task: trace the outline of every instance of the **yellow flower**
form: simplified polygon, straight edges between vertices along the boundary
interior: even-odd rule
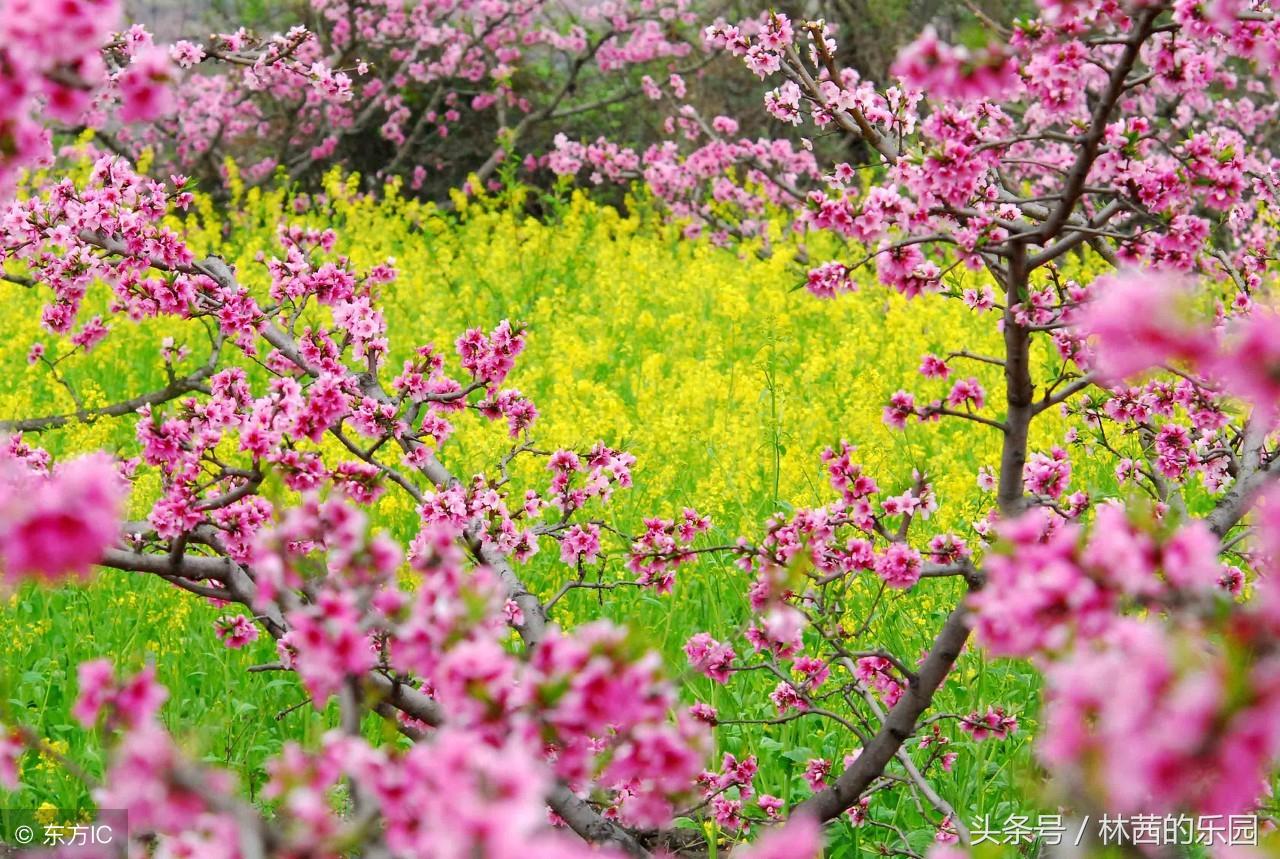
[[[44,801],[35,811],[34,816],[39,823],[46,826],[56,821],[59,809],[50,802]]]
[[[60,759],[66,756],[69,750],[69,744],[63,740],[51,740],[47,742],[47,749],[41,749],[36,767],[37,771],[50,772],[58,770],[61,766]]]

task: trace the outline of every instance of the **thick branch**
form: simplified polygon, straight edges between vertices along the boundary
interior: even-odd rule
[[[1242,442],[1240,458],[1242,466],[1234,484],[1204,520],[1219,538],[1223,537],[1241,520],[1251,507],[1259,490],[1274,476],[1271,467],[1273,460],[1266,459],[1263,448],[1267,434],[1264,422],[1255,415],[1249,419]]]
[[[1067,222],[1083,191],[1090,171],[1096,159],[1114,108],[1126,90],[1126,81],[1139,57],[1142,46],[1152,33],[1154,22],[1163,10],[1163,3],[1141,11],[1136,18],[1132,34],[1125,40],[1123,52],[1111,71],[1107,86],[1094,109],[1088,130],[1083,137],[1060,200],[1038,231],[1042,244],[1053,241]]]
[[[961,606],[954,609],[918,671],[915,682],[909,684],[904,694],[888,714],[881,729],[849,768],[829,787],[817,793],[796,807],[794,814],[809,814],[822,821],[833,819],[855,803],[897,754],[902,745],[914,732],[918,719],[931,705],[934,694],[958,657],[969,634],[967,609]]]
[[[563,785],[558,785],[548,798],[548,804],[565,822],[572,830],[588,842],[621,850],[630,856],[642,859],[649,856],[648,851],[625,830],[603,817],[584,800]]]
[[[1007,412],[1005,422],[998,490],[998,504],[1003,515],[1012,516],[1020,512],[1023,500],[1023,475],[1027,453],[1029,426],[1034,413],[1034,390],[1030,374],[1029,335],[1026,329],[1018,324],[1011,308],[1025,297],[1027,285],[1026,250],[1024,243],[1017,243],[1009,262],[1007,284],[1007,298],[1003,332],[1006,350],[1005,369]]]

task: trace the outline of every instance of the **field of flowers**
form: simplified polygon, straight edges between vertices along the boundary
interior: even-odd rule
[[[873,282],[836,301],[819,301],[795,287],[804,279],[795,237],[774,235],[768,254],[691,242],[647,213],[645,200],[630,200],[626,215],[571,192],[537,201],[548,216],[528,217],[524,190],[489,199],[457,196],[451,213],[388,193],[381,200],[355,193],[355,183],[333,173],[322,199],[299,200],[284,192],[248,191],[221,215],[200,196],[180,228],[198,249],[218,247],[248,284],[266,276],[260,255],[274,253],[276,220],[337,231],[337,249],[362,269],[392,256],[401,275],[383,294],[393,343],[448,342],[467,326],[490,327],[507,317],[528,323],[530,345],[512,380],[541,411],[534,438],[541,447],[584,446],[599,439],[636,455],[635,486],[604,511],[623,530],[694,503],[714,522],[708,544],[759,534],[769,514],[830,498],[818,454],[846,438],[882,486],[899,492],[917,469],[933,477],[941,505],[928,528],[972,536],[971,525],[992,503],[975,478],[998,454],[996,432],[953,420],[892,431],[882,423],[881,406],[899,387],[920,388],[919,360],[956,342],[995,349],[995,324],[944,298],[909,301]],[[218,608],[149,578],[107,571],[88,586],[19,590],[2,609],[7,641],[2,698],[58,750],[92,766],[101,759],[95,740],[69,717],[75,664],[112,652],[135,668],[153,659],[172,696],[163,721],[206,759],[230,766],[254,793],[266,778],[262,763],[287,741],[312,739],[336,722],[335,707],[317,714],[292,674],[245,672],[276,657],[266,639],[239,651],[225,650],[212,633]],[[27,360],[28,343],[40,339],[38,296],[12,286],[0,341],[0,417],[74,410],[66,381],[90,407],[164,384],[163,350],[189,348],[184,366],[202,362],[209,341],[198,323],[142,324],[58,365],[59,378]],[[570,627],[588,599],[664,654],[674,675],[686,670],[681,647],[698,630],[732,628],[745,620],[748,577],[718,555],[681,568],[672,594],[572,591],[556,607],[553,620]],[[981,744],[948,727],[960,756],[938,786],[968,820],[1030,808],[1035,774],[1023,732]],[[807,758],[839,759],[853,750],[803,722],[722,732],[718,751],[735,751],[735,735],[755,749],[786,752],[761,758],[761,784],[769,793],[798,800],[808,793],[802,774]],[[991,662],[971,652],[963,657],[939,699],[942,710],[963,713],[1003,704],[1028,728],[1034,727],[1038,691],[1030,671],[1017,662]],[[909,594],[893,591],[877,603],[868,637],[900,653],[922,652],[955,595],[952,579],[925,581]],[[49,758],[24,774],[19,806],[75,808],[87,803],[83,787]],[[102,447],[129,456],[133,421],[102,421],[43,434],[39,441],[57,455]],[[441,457],[458,474],[495,459],[511,444],[503,427],[477,420],[442,448]],[[765,678],[752,696],[688,676],[684,695],[744,718],[768,720]],[[401,495],[387,494],[375,509],[380,524],[402,540],[411,536],[416,516]],[[547,596],[565,571],[546,553],[531,562],[530,587]],[[1032,451],[1064,442],[1065,420],[1039,422]],[[875,813],[909,832],[923,824],[905,796],[901,807]],[[1078,458],[1077,480],[1094,490],[1115,492],[1109,473],[1090,474],[1088,457]],[[545,466],[525,457],[514,462],[512,480],[533,482]],[[858,833],[846,822],[831,855],[856,855]],[[993,392],[999,370],[974,362],[972,372]],[[371,715],[366,731],[387,731],[386,724]]]
[[[0,856],[112,859],[1109,859],[1259,859],[1280,855],[1280,204],[1280,12],[1270,0],[845,0],[782,4],[696,0],[189,0],[172,33],[155,2],[0,0],[0,624]]]

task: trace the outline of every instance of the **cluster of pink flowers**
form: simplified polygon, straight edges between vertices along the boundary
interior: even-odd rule
[[[132,677],[117,677],[114,666],[106,658],[80,664],[77,671],[78,695],[71,713],[84,725],[91,727],[102,717],[110,724],[135,729],[150,723],[168,696],[167,690],[156,682],[154,667],[148,667]]]
[[[575,524],[569,528],[561,539],[561,560],[566,564],[594,563],[601,555],[600,532],[599,527],[593,523],[589,523],[584,526]]]
[[[1077,153],[1070,129],[1086,125],[1091,107],[1085,93],[1104,89],[1107,44],[1081,37],[1087,30],[1120,35],[1133,23],[1127,12],[1087,3],[1071,5],[1069,14],[1047,4],[1042,18],[1015,27],[1008,45],[992,43],[977,52],[946,44],[929,30],[904,50],[892,72],[902,86],[872,87],[852,70],[835,68],[835,36],[822,21],[796,26],[781,14],[734,26],[719,24],[707,29],[708,45],[740,57],[761,78],[785,74],[788,80],[765,97],[766,108],[784,123],[799,124],[806,104],[817,127],[833,124],[872,141],[889,168],[890,180],[861,190],[832,173],[825,188],[815,188],[795,204],[798,222],[868,242],[883,239],[893,226],[925,247],[949,247],[967,267],[982,268],[980,249],[1007,239],[1023,205],[1016,195],[1003,195],[995,170],[1030,186],[1031,197],[1052,191],[1056,170],[1067,171]],[[1147,104],[1166,98],[1185,103],[1171,124],[1182,135],[1167,152],[1159,150],[1147,114],[1115,119],[1101,129],[1107,149],[1097,154],[1090,177],[1091,187],[1132,191],[1146,210],[1167,213],[1173,230],[1140,231],[1117,244],[1121,259],[1188,271],[1207,249],[1208,221],[1193,209],[1230,210],[1246,198],[1248,170],[1270,172],[1262,158],[1251,161],[1246,149],[1270,109],[1247,89],[1246,78],[1226,70],[1233,58],[1251,61],[1262,75],[1274,65],[1275,28],[1225,5],[1210,15],[1185,2],[1173,17],[1184,30],[1173,37],[1146,39],[1141,59],[1153,72],[1137,88]],[[933,289],[937,272],[913,244],[886,242],[878,255],[882,281],[911,295]],[[811,277],[820,294],[831,294],[833,265],[826,261]],[[1029,109],[1014,118],[1001,107],[1025,96]],[[1257,267],[1242,254],[1230,261],[1245,275]],[[1209,98],[1213,86],[1222,86],[1236,98]],[[1233,219],[1233,232],[1247,222]],[[1218,120],[1229,115],[1236,126]]]
[[[514,365],[515,359],[524,348],[524,328],[519,325],[514,327],[505,319],[491,334],[486,335],[479,329],[471,329],[458,339],[456,345],[463,369],[488,388],[500,386]]]
[[[520,856],[551,857],[615,856],[553,831],[545,825],[545,798],[552,786],[552,775],[518,738],[494,742],[473,731],[449,727],[401,752],[372,747],[364,739],[335,731],[325,736],[314,753],[291,744],[270,764],[265,796],[279,803],[278,818],[293,850],[321,850],[349,835],[346,823],[325,798],[341,779],[362,785],[383,819],[385,844],[398,855],[481,856],[510,859]],[[219,843],[235,842],[256,812],[235,798],[234,782],[222,772],[201,770],[184,758],[154,719],[155,709],[164,699],[164,691],[147,672],[117,685],[108,662],[82,665],[80,708],[87,714],[104,708],[129,718],[119,724],[126,730],[98,801],[129,809],[131,826],[151,834],[167,849],[206,853]],[[494,805],[501,805],[502,816],[494,816]]]
[[[114,463],[106,455],[94,454],[50,467],[48,453],[28,446],[17,436],[5,440],[0,450],[0,569],[9,580],[30,576],[52,581],[71,575],[86,577],[94,564],[101,560],[105,551],[117,541],[126,485]]]
[[[1274,658],[1237,661],[1229,655],[1276,634],[1275,597],[1271,579],[1260,580],[1260,600],[1220,628],[1210,615],[1180,617],[1178,613],[1218,591],[1237,587],[1219,559],[1218,539],[1198,520],[1162,535],[1140,530],[1119,506],[1101,505],[1087,541],[1078,525],[1059,523],[1045,510],[1000,528],[1013,553],[987,557],[988,587],[971,598],[980,640],[996,653],[1048,654],[1045,728],[1038,745],[1046,763],[1069,772],[1086,760],[1097,761],[1107,806],[1121,811],[1195,809],[1208,813],[1239,813],[1253,806],[1280,747],[1280,736],[1273,728],[1280,697]],[[969,733],[1001,735],[1014,727],[999,709],[968,716],[962,726]],[[1149,608],[1164,605],[1174,621],[1167,625],[1155,618],[1135,619],[1122,615],[1126,601]],[[1197,636],[1203,645],[1176,659],[1170,636]],[[1228,697],[1228,684],[1240,691]]]
[[[909,588],[919,580],[921,569],[921,557],[918,551],[900,543],[893,543],[875,560],[875,571],[888,586],[896,588]]]
[[[806,287],[811,293],[820,298],[831,298],[844,293],[856,290],[857,286],[850,277],[848,267],[839,261],[831,261],[810,270],[807,276]]]
[[[540,0],[469,0],[445,4],[417,1],[392,8],[342,0],[309,0],[306,19],[314,34],[299,27],[263,39],[244,29],[211,37],[205,44],[179,42],[167,52],[181,71],[173,118],[123,137],[134,150],[151,145],[169,167],[218,182],[224,155],[238,155],[245,177],[259,183],[281,168],[295,177],[354,152],[351,142],[379,137],[392,153],[383,166],[384,177],[402,176],[418,191],[434,173],[461,182],[472,169],[485,183],[529,129],[573,114],[572,94],[578,87],[596,89],[596,78],[619,75],[632,68],[663,69],[692,53],[694,15],[686,0],[622,2],[571,10]],[[559,95],[528,84],[551,68]],[[662,73],[672,90],[683,93],[685,83],[679,74]],[[478,133],[491,144],[484,149],[455,142],[463,137],[473,145]],[[216,61],[213,71],[193,67]]]
[[[1194,300],[1193,282],[1176,276],[1160,276],[1135,270],[1101,278],[1091,286],[1091,292],[1096,296],[1081,313],[1078,322],[1079,330],[1096,339],[1093,365],[1104,380],[1119,381],[1165,362],[1181,360],[1196,362],[1207,358],[1214,349],[1214,336],[1191,316],[1189,303]]]
[[[903,693],[903,688],[888,659],[877,656],[861,657],[857,662],[854,676],[868,688],[872,690],[890,707],[894,706]]]
[[[1255,306],[1244,295],[1234,308],[1235,314],[1214,328],[1195,315],[1193,283],[1177,273],[1134,270],[1099,280],[1090,290],[1091,300],[1073,317],[1077,334],[1090,340],[1086,362],[1105,380],[1114,384],[1154,368],[1175,364],[1189,369],[1203,379],[1202,387],[1222,386],[1226,391],[1250,403],[1263,421],[1273,422],[1280,418],[1280,387],[1275,380],[1280,354],[1275,347],[1276,333],[1280,328],[1280,316],[1270,309]],[[1198,429],[1217,429],[1201,425]]]
[[[170,188],[140,177],[118,159],[99,159],[83,189],[60,182],[49,195],[15,203],[4,220],[5,257],[23,263],[53,294],[44,322],[55,335],[72,331],[90,279],[102,278],[116,291],[118,314],[212,319],[215,356],[225,338],[262,364],[270,376],[264,384],[236,366],[194,373],[185,397],[163,397],[139,410],[137,466],[159,474],[163,494],[108,563],[148,571],[160,544],[174,583],[217,602],[246,605],[253,614],[224,614],[214,630],[229,648],[247,647],[264,630],[275,638],[281,666],[298,674],[316,705],[363,696],[379,678],[393,684],[402,728],[418,733],[449,724],[441,738],[414,752],[417,768],[456,753],[478,768],[488,755],[513,757],[512,784],[539,808],[556,780],[582,792],[606,791],[609,817],[642,826],[664,826],[704,764],[706,722],[691,718],[669,719],[676,699],[655,655],[644,653],[622,631],[606,625],[563,634],[548,626],[545,609],[520,586],[510,565],[535,553],[540,535],[558,538],[566,562],[594,563],[604,552],[600,522],[569,520],[588,503],[607,504],[616,488],[630,486],[634,457],[605,445],[550,454],[551,486],[518,490],[483,474],[465,483],[448,476],[436,452],[453,431],[444,416],[469,407],[492,419],[533,414],[531,404],[503,385],[524,345],[524,328],[503,321],[490,333],[469,330],[455,344],[465,383],[447,373],[445,358],[428,345],[418,348],[386,391],[378,380],[388,352],[385,322],[374,299],[375,287],[395,276],[389,263],[359,274],[336,250],[334,233],[282,226],[283,256],[266,260],[263,304],[225,263],[196,256],[162,220],[189,200],[177,178]],[[122,482],[105,457],[66,463],[49,472],[47,456],[13,441],[5,460],[3,554],[7,571],[53,575],[86,570],[119,535]],[[201,826],[177,825],[174,812],[189,805],[210,810],[198,793],[173,787],[174,773],[193,768],[149,719],[162,698],[149,679],[116,684],[108,668],[86,666],[80,712],[87,723],[100,715],[135,732],[122,744],[108,795],[128,806],[163,782],[166,808],[139,817],[139,830],[186,844]],[[678,520],[649,519],[630,556],[659,582],[711,523],[690,508]],[[390,485],[408,489],[418,504],[421,528],[406,558],[419,586],[403,589],[406,554],[360,512]],[[388,787],[382,817],[407,849],[489,842],[443,822],[433,833],[417,835],[400,791]],[[377,767],[378,752],[345,742],[333,745],[337,770],[370,785],[403,778],[398,761]],[[342,822],[298,796],[313,846],[341,838]],[[269,470],[302,500],[282,509],[258,491]],[[472,818],[492,800],[486,775],[456,798]],[[333,322],[314,321],[300,331],[285,320],[311,302],[327,307]],[[530,650],[513,654],[503,643],[512,626],[529,638]],[[193,540],[225,557],[211,568],[205,555],[183,552]],[[460,545],[483,564],[465,575]],[[402,457],[381,460],[373,455],[387,441]],[[339,440],[349,457],[324,449],[325,439]],[[170,348],[175,378],[186,354]],[[527,441],[510,454],[541,456]],[[585,802],[572,792],[563,802],[581,810]],[[494,832],[500,850],[518,844]],[[430,485],[417,488],[401,467]]]
[[[1176,599],[1179,592],[1210,593],[1220,589],[1224,571],[1218,559],[1218,541],[1202,522],[1193,521],[1163,536],[1139,528],[1120,505],[1098,505],[1093,530],[1085,540],[1082,527],[1043,507],[996,528],[1007,549],[986,557],[987,586],[971,598],[979,640],[994,654],[1026,656],[1041,651],[1058,652],[1078,638],[1096,637],[1108,629],[1125,600],[1145,602]]]
[[[685,644],[684,651],[692,668],[721,684],[727,682],[732,672],[732,664],[736,656],[733,646],[715,640],[706,631],[695,635]]]
[[[259,636],[258,628],[251,620],[242,614],[231,616],[225,616],[215,621],[215,632],[229,649],[240,649],[257,640]]]
[[[1064,494],[1068,486],[1072,472],[1070,460],[1065,450],[1055,446],[1049,454],[1037,453],[1030,457],[1024,468],[1024,483],[1029,492],[1057,499]]]
[[[1096,761],[1103,800],[1115,811],[1157,813],[1187,808],[1214,815],[1248,812],[1267,789],[1267,780],[1280,747],[1277,717],[1280,713],[1280,676],[1274,655],[1247,666],[1229,657],[1233,644],[1200,648],[1180,659],[1174,636],[1187,633],[1164,629],[1155,623],[1127,620],[1113,626],[1101,640],[1087,644],[1049,666],[1043,732],[1039,748],[1045,763],[1073,773],[1084,760]],[[1253,635],[1274,635],[1273,616],[1268,630],[1256,626],[1239,628],[1234,647],[1247,646]]]
[[[961,729],[978,741],[989,739],[1003,740],[1018,730],[1018,723],[1016,718],[1007,714],[1002,707],[989,707],[985,713],[974,712],[963,718],[960,724]]]
[[[711,526],[710,518],[702,515],[692,508],[684,508],[680,519],[670,520],[655,517],[644,519],[645,531],[632,542],[628,559],[628,569],[637,574],[639,584],[652,586],[660,593],[671,592],[675,579],[675,570],[681,565],[692,561],[695,555],[689,550],[697,536],[707,532]]]
[[[158,46],[149,45],[135,49],[130,63],[119,75],[116,80],[121,99],[120,119],[127,122],[153,122],[172,113],[176,104],[172,89],[173,71],[169,52]]]
[[[708,123],[687,103],[670,118],[670,128],[694,146],[685,152],[673,141],[654,144],[642,152],[604,139],[585,144],[557,135],[553,150],[533,164],[546,167],[558,176],[575,176],[585,170],[592,184],[642,182],[678,219],[688,219],[685,235],[691,239],[707,233],[713,241],[724,245],[734,236],[766,236],[770,206],[788,209],[797,204],[796,185],[819,178],[818,165],[812,153],[786,140],[733,138],[736,128],[718,116]],[[820,295],[828,288],[842,291],[851,286],[833,266],[812,277]],[[732,224],[716,212],[733,211]]]
[[[900,53],[892,72],[909,85],[929,93],[931,97],[943,99],[995,99],[1011,96],[1020,83],[1016,62],[997,45],[972,53],[966,49],[941,42],[932,28],[928,28]]]
[[[119,27],[121,9],[117,0],[71,0],[56,4],[33,0],[4,0],[0,5],[0,95],[0,199],[7,197],[19,169],[49,154],[49,132],[38,122],[42,102],[51,117],[70,123],[77,122],[89,106],[94,94],[106,83],[106,66],[100,53],[111,33]]]
[[[442,754],[461,775],[489,760],[505,759],[504,776],[538,808],[552,776],[574,785],[599,781],[609,788],[616,816],[651,827],[669,821],[674,801],[691,786],[705,755],[702,723],[692,720],[669,723],[675,691],[663,678],[657,656],[638,650],[622,630],[602,623],[567,634],[551,631],[524,660],[500,646],[506,627],[494,582],[483,568],[464,576],[457,528],[427,521],[410,551],[408,560],[421,581],[415,591],[402,591],[396,582],[402,554],[391,541],[370,531],[364,516],[344,502],[309,499],[255,539],[248,563],[255,572],[263,622],[279,636],[278,648],[284,667],[298,672],[318,706],[372,671],[393,669],[422,678],[424,702],[406,725],[434,726],[436,706],[449,713],[449,727],[400,760],[368,748],[347,748],[338,769],[375,788],[389,830],[410,853],[427,845],[486,845],[486,849],[515,851],[508,820],[493,828],[441,820],[426,832],[409,820],[410,808],[400,785],[422,766],[437,767]],[[498,796],[511,802],[510,790],[491,795],[492,781],[486,776],[452,799],[472,820]],[[94,667],[83,683],[86,720],[120,697]],[[258,631],[246,617],[236,616],[219,620],[217,633],[233,648],[255,640]],[[277,614],[278,594],[302,587],[313,588],[314,603]],[[326,808],[310,838],[336,837],[340,824]],[[288,779],[277,790],[287,794],[307,786]],[[531,830],[540,832],[541,811],[528,817]],[[328,573],[317,579],[313,569],[321,557]],[[292,767],[287,753],[277,766]]]

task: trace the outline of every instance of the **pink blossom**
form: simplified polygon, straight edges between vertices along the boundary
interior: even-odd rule
[[[893,543],[875,561],[875,571],[888,586],[895,588],[910,588],[919,580],[922,569],[920,553],[902,543]]]
[[[719,683],[728,682],[732,672],[732,663],[736,656],[734,650],[730,645],[716,641],[706,632],[695,634],[686,644],[684,650],[691,666],[696,670]]]
[[[730,830],[740,829],[743,825],[740,816],[742,805],[741,800],[732,799],[720,794],[712,800],[712,815],[717,824],[723,828]]]
[[[982,409],[985,404],[985,391],[976,378],[972,377],[956,381],[947,397],[947,404],[955,408],[970,406],[975,409]]]
[[[741,850],[736,851],[732,854],[735,859],[815,859],[822,849],[822,835],[821,827],[812,817],[800,816],[792,820],[783,828],[769,831],[756,842]]]
[[[924,378],[931,378],[946,379],[949,375],[951,371],[945,360],[932,354],[927,354],[922,359],[919,371]]]
[[[981,741],[991,738],[998,740],[1003,740],[1009,735],[1017,731],[1018,726],[1017,719],[1006,714],[1002,707],[989,707],[986,713],[973,712],[960,720],[960,729],[969,734],[977,741]]]
[[[77,670],[79,693],[71,712],[85,727],[92,727],[101,715],[106,715],[109,724],[120,724],[132,730],[150,722],[168,696],[167,690],[156,682],[154,667],[149,666],[131,677],[117,680],[111,660],[99,659],[81,663]]]
[[[977,476],[977,484],[980,489],[986,492],[990,492],[995,490],[997,483],[995,472],[990,466],[983,466],[979,468]]]
[[[785,804],[782,799],[768,794],[762,794],[757,797],[757,804],[769,819],[777,819],[780,811],[784,808]]]
[[[118,83],[122,98],[121,118],[126,122],[150,122],[168,114],[174,109],[175,103],[170,88],[172,78],[171,59],[164,49],[152,46],[135,54],[131,62],[119,76]]]
[[[993,554],[986,557],[987,586],[969,598],[975,610],[975,630],[982,645],[999,655],[1025,655],[1037,650],[1061,648],[1069,641],[1073,621],[1091,630],[1109,623],[1113,597],[1082,571],[1074,558],[1077,534],[1073,526],[1053,527],[1043,509],[1029,512],[1022,519],[1000,525],[1000,534],[1008,541],[1010,554]]]
[[[895,429],[904,429],[908,418],[915,414],[915,403],[913,395],[901,390],[892,395],[890,402],[883,410],[882,418],[885,424]]]
[[[703,702],[697,702],[689,708],[689,714],[695,719],[709,725],[716,725],[718,714],[715,708]]]
[[[1274,719],[1280,702],[1270,690],[1238,708],[1229,702],[1225,655],[1210,648],[1176,660],[1177,649],[1157,623],[1127,620],[1092,646],[1084,647],[1050,668],[1040,755],[1045,762],[1073,772],[1087,758],[1103,777],[1104,799],[1116,810],[1191,808],[1207,813],[1231,814],[1251,806],[1263,789],[1268,757],[1278,750],[1275,730],[1259,730],[1265,719]]]
[[[1048,455],[1040,453],[1032,454],[1024,467],[1024,481],[1028,491],[1053,498],[1057,498],[1065,492],[1071,476],[1071,465],[1065,450],[1055,446]]]
[[[601,551],[599,526],[589,522],[586,526],[572,525],[561,540],[561,559],[565,564],[592,563],[600,556]]]
[[[185,40],[179,40],[170,47],[170,56],[179,67],[185,69],[190,68],[202,61],[206,55],[204,50],[201,46]]]
[[[822,685],[830,675],[830,669],[826,662],[815,657],[807,656],[801,656],[794,661],[792,666],[793,670],[804,678],[803,685],[807,692],[816,689]]]
[[[808,704],[797,689],[791,684],[785,681],[779,681],[774,690],[769,694],[769,698],[781,715],[792,709],[801,710],[808,710]]]
[[[1164,542],[1161,547],[1160,564],[1166,578],[1173,586],[1193,590],[1207,590],[1219,587],[1223,574],[1223,568],[1218,559],[1220,548],[1219,540],[1202,520],[1193,520],[1182,527]]]
[[[124,497],[124,486],[112,462],[104,455],[92,455],[60,464],[50,475],[33,474],[26,466],[7,459],[0,452],[0,554],[6,574],[11,577],[31,575],[50,581],[70,574],[84,577],[118,536],[118,525]]]
[[[835,261],[810,269],[805,286],[813,294],[821,298],[831,298],[843,293],[857,290],[857,286],[850,276],[848,268],[842,263]]]
[[[804,773],[804,777],[811,790],[817,792],[823,788],[831,770],[831,763],[828,759],[814,758],[807,761]]]
[[[1152,271],[1130,270],[1099,278],[1091,287],[1095,297],[1084,309],[1077,321],[1077,326],[1082,333],[1096,338],[1095,368],[1107,382],[1116,382],[1170,360],[1201,361],[1211,356],[1215,344],[1212,335],[1188,317],[1186,306],[1191,296],[1191,283],[1174,275]]]
[[[1280,418],[1280,344],[1280,313],[1259,309],[1251,313],[1230,336],[1222,354],[1210,364],[1214,373],[1221,377],[1231,392],[1249,401],[1262,413],[1263,419],[1274,422]]]
[[[27,750],[21,732],[0,724],[0,785],[10,791],[18,791],[20,784],[20,760]]]
[[[258,639],[259,633],[257,626],[249,619],[243,615],[221,617],[214,623],[216,634],[229,649],[239,649]]]
[[[1001,46],[992,45],[976,53],[970,53],[966,48],[953,46],[940,42],[932,28],[927,28],[923,34],[900,53],[893,67],[893,72],[909,85],[926,91],[936,98],[997,98],[1005,95],[1018,86],[1019,79],[1014,61],[1005,55]]]
[[[1237,566],[1223,566],[1218,581],[1219,587],[1234,597],[1239,597],[1243,591],[1245,580],[1244,572]]]
[[[892,707],[902,695],[902,687],[892,673],[891,663],[887,659],[877,656],[860,657],[855,664],[855,677],[870,688],[876,691],[883,699],[887,706]]]

